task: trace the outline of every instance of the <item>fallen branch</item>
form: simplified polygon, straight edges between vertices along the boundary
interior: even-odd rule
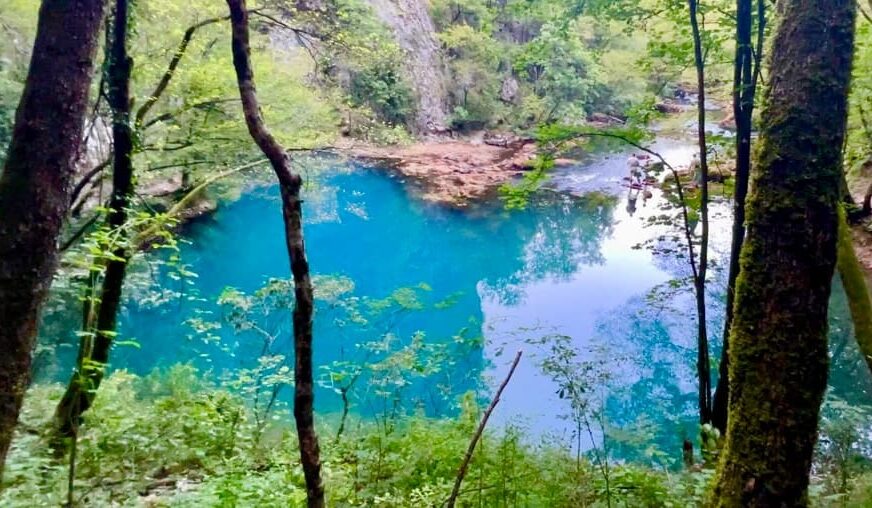
[[[522,351],[518,350],[507,375],[497,390],[493,399],[486,410],[478,427],[471,441],[463,461],[458,471],[454,486],[451,494],[446,504],[447,508],[454,508],[458,496],[460,492],[460,488],[475,450],[477,443],[481,437],[491,414],[499,401],[502,393],[508,384],[522,356]]]

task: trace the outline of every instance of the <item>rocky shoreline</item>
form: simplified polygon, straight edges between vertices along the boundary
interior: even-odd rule
[[[421,190],[421,198],[429,202],[456,207],[465,207],[492,194],[499,187],[521,176],[532,168],[536,152],[535,142],[531,139],[500,133],[483,133],[464,139],[453,139],[449,138],[425,140],[406,146],[376,147],[353,147],[342,151],[352,158],[373,163],[378,167],[384,167],[418,183]]]

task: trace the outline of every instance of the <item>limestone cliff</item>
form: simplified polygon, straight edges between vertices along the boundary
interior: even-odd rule
[[[430,15],[428,0],[367,0],[377,17],[391,29],[400,47],[407,55],[404,63],[409,81],[416,95],[415,129],[421,133],[431,133],[445,130],[448,123],[448,103],[446,81],[447,71],[433,21]]]

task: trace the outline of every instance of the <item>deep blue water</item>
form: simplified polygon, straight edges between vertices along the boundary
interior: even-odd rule
[[[549,189],[534,197],[526,210],[506,211],[498,202],[463,211],[423,203],[406,184],[384,171],[341,163],[313,178],[306,192],[305,236],[317,290],[335,286],[324,277],[354,282],[337,299],[319,298],[315,321],[315,361],[320,381],[329,385],[328,372],[382,360],[391,352],[411,343],[416,334],[423,343],[447,345],[439,372],[431,372],[397,358],[392,368],[365,374],[352,391],[353,411],[363,415],[379,414],[387,407],[436,415],[450,414],[460,394],[474,388],[484,399],[517,349],[525,350],[522,362],[498,409],[498,419],[528,427],[533,434],[569,435],[568,402],[558,396],[559,387],[542,368],[543,361],[561,354],[556,336],[566,336],[590,401],[604,408],[608,425],[676,449],[682,437],[695,435],[695,328],[689,292],[668,290],[668,281],[687,276],[689,268],[672,241],[673,228],[649,224],[659,215],[670,214],[656,190],[652,200],[631,207],[621,183],[624,156],[611,156],[583,166],[558,170]],[[272,278],[286,279],[289,273],[277,187],[257,186],[213,215],[186,227],[179,259],[196,277],[179,277],[167,265],[138,263],[121,317],[120,339],[136,341],[140,347],[120,346],[113,351],[113,366],[144,374],[157,367],[187,361],[217,377],[256,366],[264,341],[249,328],[232,329],[229,307],[216,302],[228,286],[251,295]],[[42,356],[40,378],[63,379],[72,364],[76,312],[50,314],[42,343],[67,344]],[[724,274],[717,263],[725,254],[729,216],[727,206],[716,206],[709,324],[714,358],[719,358]],[[846,344],[850,331],[844,305],[835,293],[833,319],[834,346],[839,348],[832,380],[844,393],[869,399],[868,385],[857,390],[856,361]],[[279,298],[277,310],[250,310],[259,326],[276,335],[271,351],[292,358],[288,309]],[[337,412],[341,397],[326,385],[317,392],[317,408],[324,413]],[[679,164],[693,149],[681,143],[664,143],[660,150]],[[197,334],[191,320],[222,325]],[[409,378],[407,387],[391,383],[396,376]],[[167,254],[152,253],[148,260],[167,260]],[[389,351],[359,345],[377,342]]]

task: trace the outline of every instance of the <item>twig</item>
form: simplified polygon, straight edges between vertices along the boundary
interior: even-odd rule
[[[102,215],[98,213],[93,216],[81,227],[66,240],[62,244],[59,248],[59,252],[65,252],[71,247],[83,236],[85,232],[93,226]]]
[[[866,11],[862,6],[858,5],[858,9],[859,11],[862,15],[868,22],[872,23],[872,17],[870,17],[870,14],[866,12]]]
[[[87,184],[96,176],[107,168],[110,164],[112,158],[110,153],[110,157],[97,165],[86,173],[76,184],[71,194],[70,205],[75,203]]]
[[[508,384],[522,356],[522,352],[520,349],[516,355],[507,375],[497,390],[493,399],[485,412],[479,425],[470,443],[463,461],[458,471],[454,486],[451,494],[446,503],[447,508],[454,508],[458,496],[460,492],[461,485],[478,442],[482,435],[490,416],[500,399],[502,393]]]
[[[225,103],[238,102],[238,99],[234,98],[229,98],[227,99],[212,99],[183,107],[176,111],[164,113],[149,120],[143,123],[142,128],[147,128],[161,122],[172,120],[179,115],[188,111],[196,109],[199,110],[208,110],[210,107]]]
[[[145,118],[148,113],[161,97],[168,87],[196,31],[209,25],[229,20],[230,16],[228,15],[203,20],[187,28],[167,68],[155,88],[147,98],[143,104],[137,111],[135,117],[134,125],[138,128],[142,127]],[[252,14],[257,10],[251,10]]]

